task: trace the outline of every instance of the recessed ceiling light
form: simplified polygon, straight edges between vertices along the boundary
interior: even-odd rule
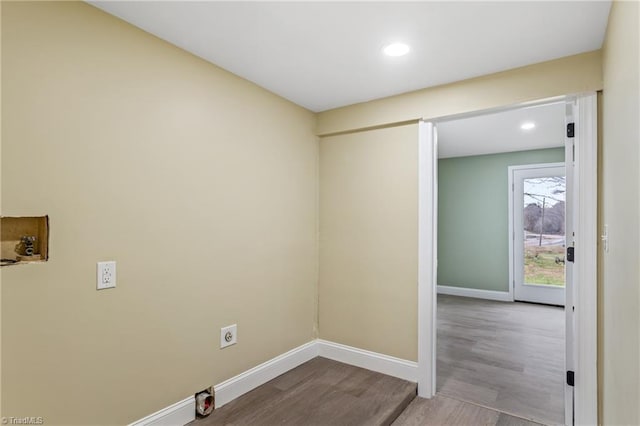
[[[533,122],[525,122],[519,127],[523,130],[530,130],[535,128],[536,126],[537,125]]]
[[[383,52],[388,56],[396,57],[406,55],[410,51],[410,47],[403,43],[394,43],[388,45],[384,47]]]

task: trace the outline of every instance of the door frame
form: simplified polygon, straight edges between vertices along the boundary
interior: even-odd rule
[[[556,162],[552,163],[531,164],[508,166],[508,199],[509,211],[508,220],[509,250],[509,286],[508,299],[515,302],[515,281],[516,277],[515,272],[516,271],[515,264],[516,259],[514,255],[515,243],[515,212],[516,206],[514,205],[515,201],[514,184],[514,172],[517,171],[532,169],[553,168],[563,167],[566,176],[566,162]],[[572,197],[566,197],[566,204],[569,208],[565,211],[567,217],[572,214],[573,210]],[[570,225],[566,230],[570,232],[571,228]],[[569,240],[565,235],[565,241]],[[566,241],[564,246],[568,247]]]
[[[420,119],[418,141],[418,252],[419,256],[418,269],[418,396],[432,398],[436,391],[436,342],[437,286],[436,277],[437,261],[436,257],[437,243],[434,239],[437,228],[437,184],[434,180],[433,151],[437,136],[434,131],[434,123],[525,107],[560,102],[573,102],[577,111],[577,124],[575,128],[575,195],[574,201],[575,219],[574,225],[576,249],[573,280],[580,285],[574,286],[574,366],[575,376],[574,399],[574,424],[598,424],[597,383],[597,166],[597,93],[590,93],[563,96],[503,107],[441,117],[430,117]]]
[[[437,184],[437,132],[433,123],[420,120],[418,124],[418,235],[418,397],[430,398],[436,394],[436,347],[437,325],[436,321],[437,307]]]

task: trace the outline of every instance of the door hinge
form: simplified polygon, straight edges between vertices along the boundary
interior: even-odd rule
[[[574,138],[575,130],[575,123],[572,122],[567,124],[567,138]]]
[[[567,385],[572,386],[574,386],[574,371],[567,371],[566,374],[566,379]]]
[[[566,260],[569,262],[574,262],[575,252],[575,248],[573,247],[568,247],[567,249]]]

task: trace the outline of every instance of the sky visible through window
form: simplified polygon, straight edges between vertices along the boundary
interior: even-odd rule
[[[554,177],[532,178],[524,180],[524,204],[525,206],[531,203],[541,204],[544,198],[546,198],[545,203],[549,206],[553,206],[559,201],[565,202],[565,176],[560,176],[558,177]]]

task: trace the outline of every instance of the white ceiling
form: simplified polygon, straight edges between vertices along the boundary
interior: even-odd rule
[[[449,121],[437,124],[438,136],[438,158],[444,158],[487,154],[557,147],[564,146],[565,110],[565,105],[563,101],[549,105],[528,107],[496,113]],[[525,131],[519,127],[526,122],[535,122],[536,128]]]
[[[242,2],[136,1],[91,1],[90,3],[161,38],[313,111],[320,111],[491,73],[597,49],[602,45],[611,1],[411,2]],[[381,52],[383,46],[396,40],[410,44],[412,50],[406,57],[386,58]]]

